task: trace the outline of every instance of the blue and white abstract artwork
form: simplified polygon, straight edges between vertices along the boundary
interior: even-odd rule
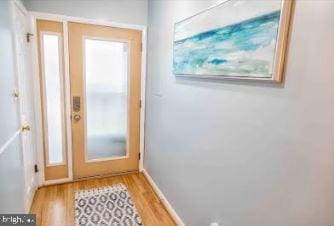
[[[275,60],[275,50],[278,37],[278,33],[281,13],[281,0],[260,1],[238,0],[230,0],[210,8],[189,18],[175,24],[174,43],[174,59],[173,66],[174,74],[179,75],[186,75],[200,77],[230,77],[271,78],[273,75]]]

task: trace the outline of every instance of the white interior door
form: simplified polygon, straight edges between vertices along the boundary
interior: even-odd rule
[[[11,19],[12,15],[11,1],[1,1],[0,2],[0,82],[0,151],[0,213],[23,213],[25,208],[24,203],[24,181],[21,146],[20,132],[19,128],[20,124],[18,116],[18,101],[12,94],[16,86],[15,81],[13,44]]]
[[[31,45],[32,41],[27,41],[27,35],[30,29],[29,22],[29,16],[27,12],[20,3],[14,2],[14,22],[16,58],[16,69],[18,90],[19,94],[20,110],[20,121],[22,126],[29,126],[30,130],[23,131],[21,138],[22,140],[23,159],[24,165],[25,187],[25,202],[26,210],[29,209],[35,191],[37,186],[37,182],[35,173],[36,155],[35,131],[34,108],[33,79],[32,73],[31,50]]]

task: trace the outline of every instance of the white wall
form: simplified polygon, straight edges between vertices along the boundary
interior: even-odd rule
[[[296,5],[285,81],[284,85],[271,85],[259,82],[215,81],[177,78],[172,73],[173,24],[210,6],[214,1],[164,1],[154,0],[149,2],[149,17],[148,70],[145,167],[186,224],[190,226],[204,226],[213,221],[218,221],[224,226],[334,226],[334,46],[334,1],[307,1],[297,0]]]
[[[83,17],[91,19],[97,19],[106,20],[114,22],[134,24],[142,25],[146,25],[147,21],[147,0],[79,0],[22,0],[28,10],[33,11],[43,12],[56,14],[60,14],[70,16]]]

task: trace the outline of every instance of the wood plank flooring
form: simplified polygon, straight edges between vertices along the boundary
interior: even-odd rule
[[[64,184],[48,186],[40,188],[36,193],[34,199],[30,212],[36,214],[37,220],[37,226],[74,226],[74,190],[87,189],[96,187],[112,185],[118,183],[122,183],[126,185],[136,206],[145,226],[176,226],[176,225],[158,198],[142,173],[134,173],[129,174],[98,179],[87,180]]]

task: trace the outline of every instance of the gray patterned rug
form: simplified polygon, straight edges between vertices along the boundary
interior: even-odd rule
[[[119,226],[142,226],[142,222],[140,217],[133,202],[127,189],[123,184],[117,184],[117,185],[93,189],[87,190],[75,191],[75,226],[94,226],[98,225],[100,226],[104,225]]]

